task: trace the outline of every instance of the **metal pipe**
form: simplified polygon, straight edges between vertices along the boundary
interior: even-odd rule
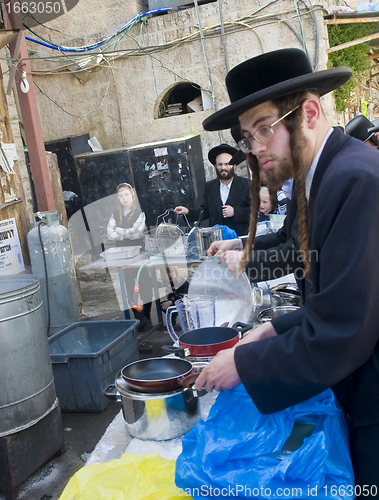
[[[229,68],[227,52],[225,34],[223,19],[222,10],[221,0],[218,0],[218,4],[220,19],[220,23],[222,38],[223,45],[224,49],[225,63],[226,71],[229,72]]]
[[[210,85],[211,89],[212,99],[214,106],[216,112],[217,110],[217,105],[213,87],[212,78],[209,63],[205,45],[203,29],[202,28],[199,10],[198,5],[198,1],[194,0],[194,3],[197,16],[202,46],[205,59],[207,68]]]
[[[218,110],[216,98],[214,92],[211,73],[207,54],[205,44],[204,36],[201,23],[200,15],[199,11],[198,2],[197,0],[194,0],[194,3],[197,16],[200,35],[205,59],[207,68],[211,91],[213,106],[214,106],[214,110],[217,111]],[[221,142],[223,139],[223,135],[222,131],[219,131],[219,135]]]

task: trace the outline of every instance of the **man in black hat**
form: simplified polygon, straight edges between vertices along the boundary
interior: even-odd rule
[[[247,234],[249,225],[250,209],[249,182],[248,180],[235,174],[235,169],[236,165],[228,163],[239,150],[227,144],[222,144],[211,149],[208,154],[208,159],[215,167],[217,178],[206,183],[204,197],[204,201],[199,209],[189,209],[183,206],[176,206],[175,212],[182,215],[187,215],[191,221],[198,219],[202,210],[204,219],[209,219],[209,226],[220,225],[225,225],[236,232],[237,236],[239,236]]]
[[[222,351],[208,364],[196,381],[196,389],[229,389],[242,382],[257,408],[263,413],[273,413],[310,398],[330,387],[344,410],[349,425],[351,454],[356,483],[361,486],[362,495],[372,499],[379,490],[379,463],[377,456],[379,444],[379,329],[377,316],[379,289],[379,234],[377,227],[379,208],[376,197],[379,190],[379,152],[331,127],[322,110],[320,97],[345,83],[351,76],[350,68],[338,68],[314,72],[305,53],[297,49],[282,49],[255,57],[237,66],[227,74],[226,83],[232,104],[210,116],[203,123],[205,130],[225,129],[240,125],[244,138],[238,145],[248,153],[253,174],[252,197],[259,187],[259,168],[266,170],[272,189],[293,176],[296,188],[299,222],[299,240],[304,270],[303,284],[305,303],[298,310],[267,322],[247,336],[234,348]],[[252,207],[250,234],[245,250],[246,265],[253,247],[256,207]]]
[[[379,149],[379,141],[375,134],[375,133],[379,131],[379,126],[377,126],[372,122],[364,115],[358,115],[348,122],[344,131],[349,135],[365,143],[367,145]]]

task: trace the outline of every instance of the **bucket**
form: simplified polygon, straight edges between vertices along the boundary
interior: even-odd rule
[[[9,276],[0,276],[0,350],[1,354],[0,373],[2,388],[0,392],[0,437],[23,430],[35,424],[49,413],[58,404],[56,396],[47,337],[39,278],[34,275],[11,275]]]

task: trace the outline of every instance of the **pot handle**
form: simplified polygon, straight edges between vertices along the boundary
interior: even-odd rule
[[[263,303],[263,298],[264,294],[263,293],[263,289],[258,286],[257,286],[252,289],[253,293],[253,298],[254,306],[255,308],[259,308],[262,307]]]
[[[200,397],[208,393],[207,392],[204,388],[200,391],[197,391],[193,386],[196,381],[196,380],[200,374],[200,372],[191,372],[191,373],[183,377],[179,382],[181,386],[192,391],[194,397]]]
[[[241,338],[244,336],[242,335],[254,327],[252,326],[254,325],[241,322],[237,322],[232,325],[232,328],[237,330],[241,336]]]
[[[118,392],[115,386],[115,384],[111,384],[103,391],[103,395],[109,399],[110,399],[117,402],[121,402],[122,400],[121,396]]]
[[[164,352],[171,354],[177,354],[180,358],[184,358],[187,356],[185,355],[190,355],[188,349],[185,349],[181,347],[166,345],[161,346],[161,347]],[[186,352],[187,350],[188,352],[188,353]]]
[[[178,343],[179,339],[180,338],[176,335],[172,322],[172,314],[177,311],[176,306],[171,306],[167,308],[166,313],[166,320],[168,332],[170,336],[174,343]]]

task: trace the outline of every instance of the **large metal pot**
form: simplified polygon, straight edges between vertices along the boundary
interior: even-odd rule
[[[119,371],[114,384],[108,387],[105,392],[106,397],[122,402],[122,411],[126,428],[130,436],[145,440],[152,440],[159,441],[172,439],[186,434],[202,417],[199,399],[193,390],[181,387],[175,390],[156,394],[130,391],[127,383]],[[198,363],[194,369],[195,373],[202,368]],[[175,359],[173,358],[161,358],[165,359]]]

